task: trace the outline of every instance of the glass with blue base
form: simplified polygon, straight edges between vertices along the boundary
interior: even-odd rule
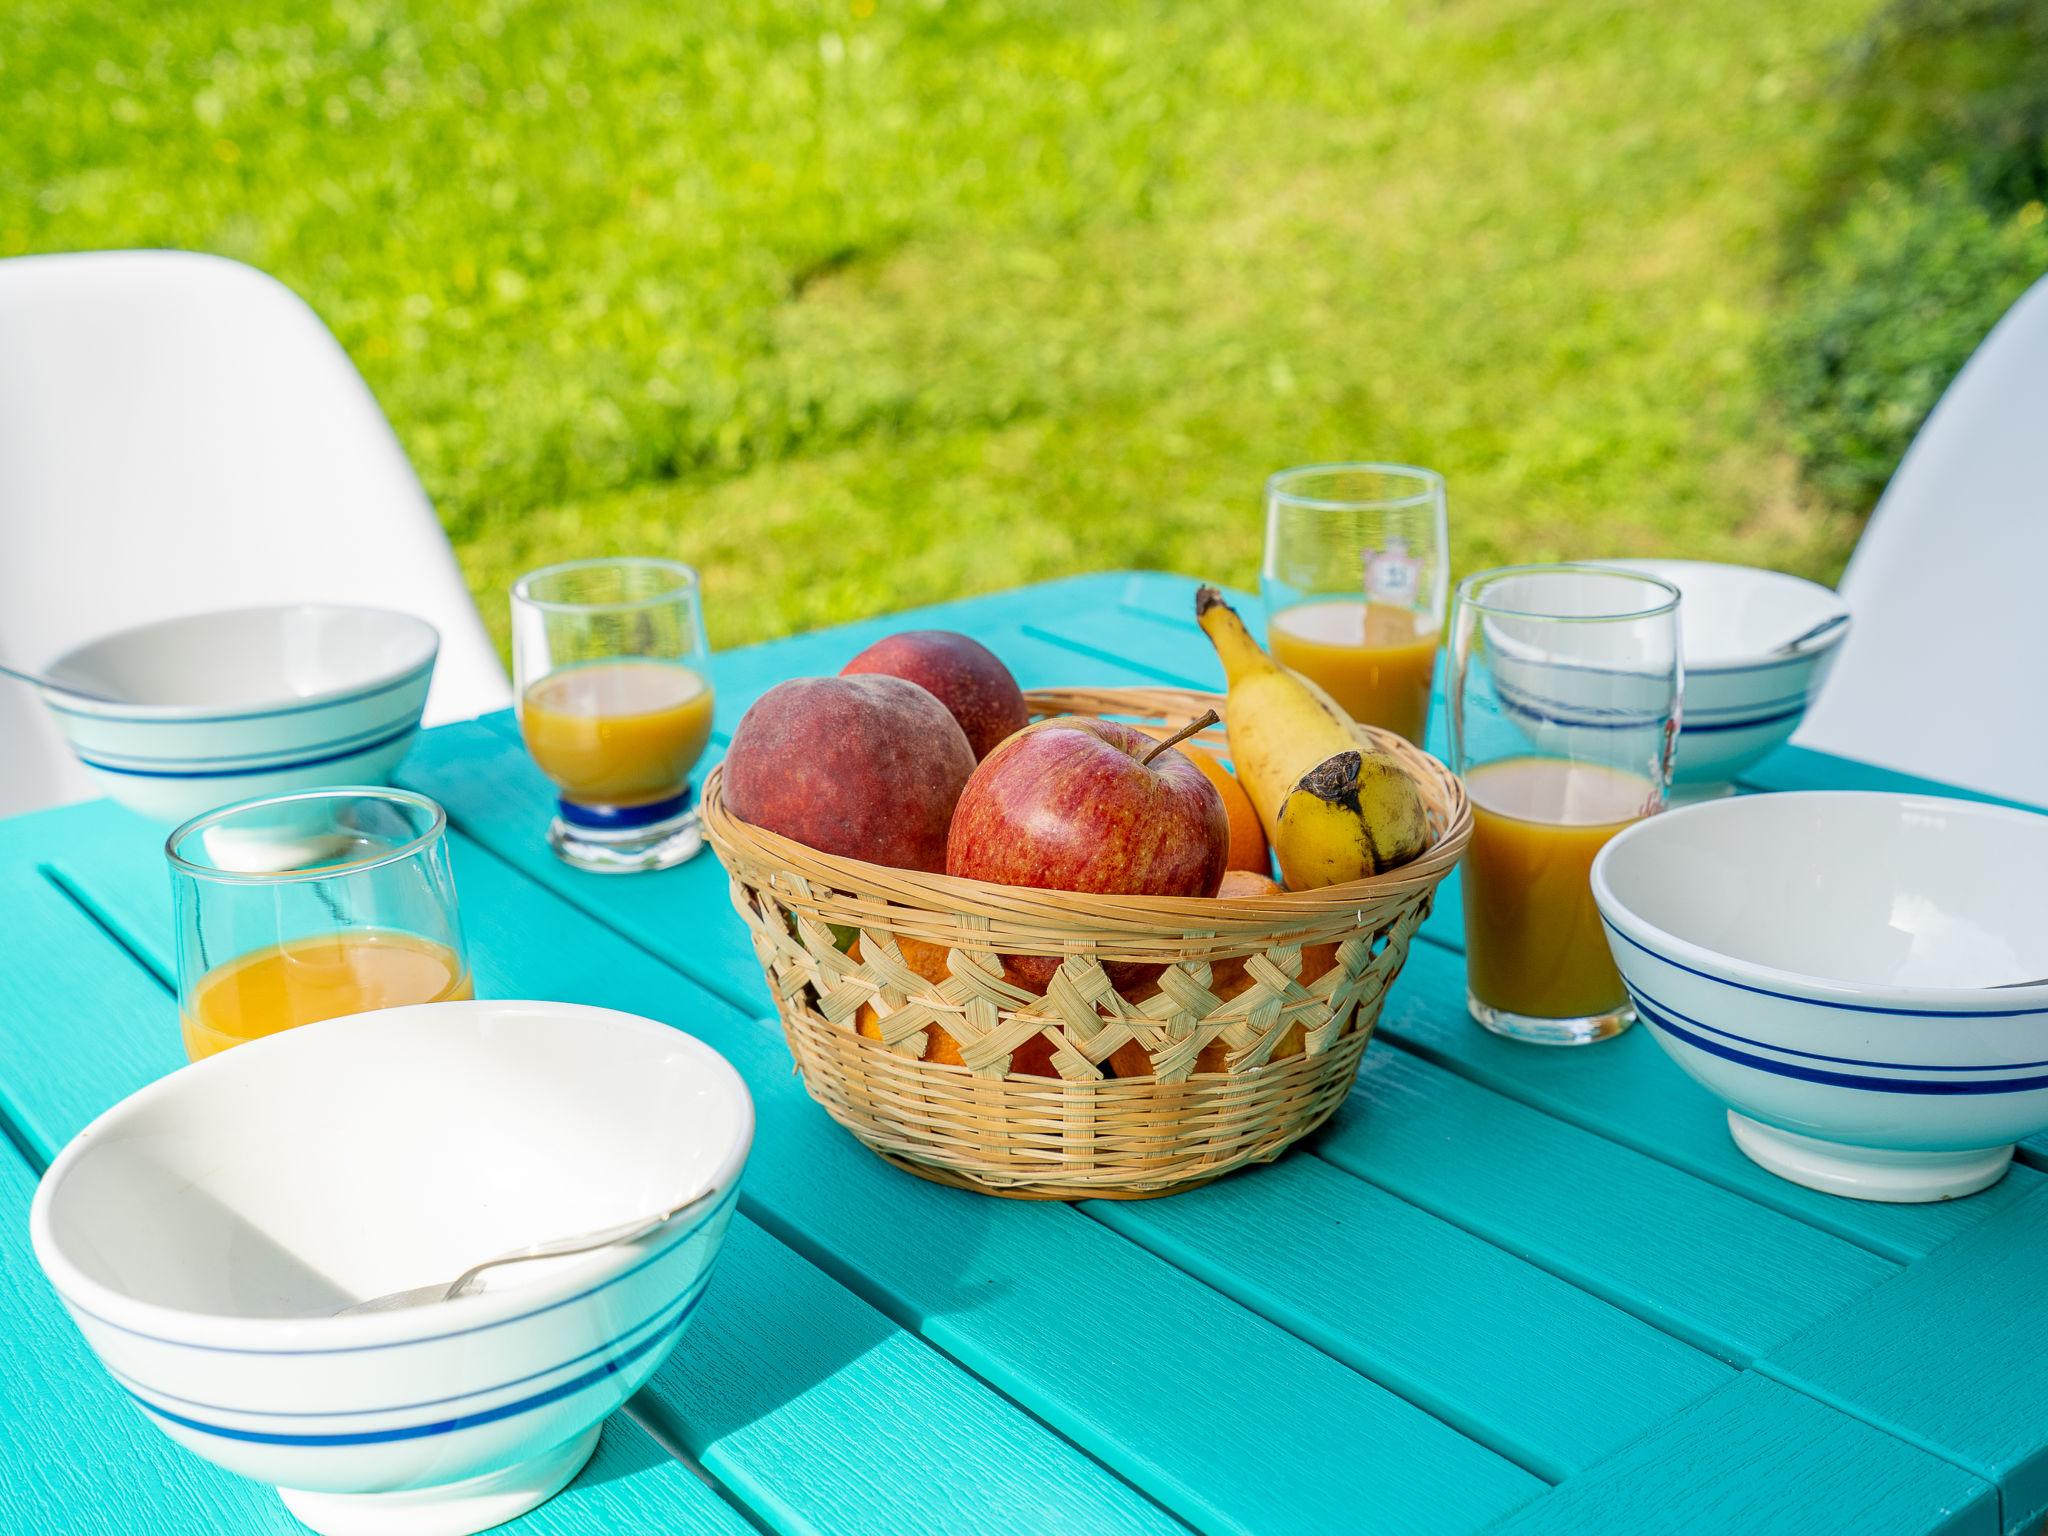
[[[513,645],[520,727],[530,754],[557,789],[558,807],[547,834],[551,849],[568,864],[597,873],[630,873],[672,868],[697,854],[704,844],[689,777],[711,739],[713,697],[698,575],[681,562],[651,558],[579,560],[522,576],[512,590]]]

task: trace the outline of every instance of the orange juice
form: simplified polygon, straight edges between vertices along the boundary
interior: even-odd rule
[[[360,929],[305,937],[263,947],[205,973],[194,988],[182,1022],[187,1054],[194,1061],[241,1043],[303,1024],[380,1008],[473,997],[473,984],[458,955],[446,945],[394,930]]]
[[[1602,765],[1514,757],[1468,771],[1465,780],[1474,809],[1474,830],[1464,864],[1463,891],[1469,985],[1475,997],[1496,1009],[1539,1019],[1577,1019],[1608,1013],[1627,1001],[1596,911],[1590,887],[1590,865],[1605,842],[1646,813],[1654,791],[1648,778]]]
[[[1420,746],[1426,727],[1438,642],[1437,630],[1423,628],[1427,617],[1409,609],[1350,598],[1302,603],[1274,614],[1268,624],[1268,643],[1275,660],[1317,682],[1354,720],[1393,730]]]
[[[661,660],[627,659],[571,667],[545,675],[526,689],[520,713],[522,732],[531,755],[570,803],[630,808],[679,794],[708,743],[712,727],[713,693],[708,681],[687,666]]]

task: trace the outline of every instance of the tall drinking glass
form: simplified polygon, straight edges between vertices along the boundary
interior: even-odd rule
[[[1275,660],[1319,683],[1355,720],[1394,730],[1419,746],[1424,741],[1438,647],[1449,589],[1444,479],[1432,470],[1387,464],[1354,463],[1311,466],[1280,471],[1267,481],[1262,593],[1268,613],[1267,641]]]
[[[558,812],[547,834],[550,845],[565,862],[591,871],[613,873],[665,869],[686,861],[703,847],[689,779],[712,734],[713,697],[698,575],[690,566],[664,559],[617,558],[578,561],[534,571],[514,584],[511,602],[519,720],[528,751],[558,790]]]
[[[472,996],[445,837],[445,816],[436,802],[405,790],[366,787],[311,790],[243,802],[188,821],[165,844],[173,880],[179,1003],[186,1051],[192,1060],[301,1024],[383,1008]]]
[[[1505,1036],[1543,1044],[1575,1045],[1611,1038],[1634,1022],[1633,1010],[1605,942],[1590,888],[1590,866],[1599,849],[1625,826],[1662,808],[1668,788],[1682,686],[1677,588],[1657,578],[1587,565],[1517,566],[1470,576],[1459,587],[1452,622],[1449,699],[1451,758],[1473,801],[1474,833],[1462,868],[1470,1011],[1479,1024]]]

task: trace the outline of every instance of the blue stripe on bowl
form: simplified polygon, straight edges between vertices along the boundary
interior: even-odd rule
[[[168,1346],[206,1353],[263,1356],[321,1356],[366,1353],[436,1342],[481,1333],[515,1324],[577,1302],[619,1283],[668,1256],[728,1211],[738,1196],[736,1184],[710,1213],[670,1243],[635,1265],[587,1289],[528,1312],[471,1327],[431,1335],[372,1344],[319,1348],[272,1349],[209,1345],[147,1333],[106,1319],[65,1296],[65,1304],[76,1312],[118,1332]]]
[[[1736,1043],[1767,1051],[1823,1062],[1901,1072],[1988,1073],[2020,1071],[2048,1067],[2048,1059],[2014,1062],[1956,1065],[1924,1063],[1897,1063],[1836,1056],[1801,1050],[1743,1036],[1703,1022],[1642,991],[1634,983],[1628,983],[1631,993],[1665,1014],[1682,1021],[1689,1027],[1703,1030]]]
[[[1806,705],[1803,699],[1797,706],[1779,713],[1740,720],[1726,720],[1714,719],[1699,721],[1689,717],[1681,717],[1680,736],[1694,736],[1774,725],[1797,720],[1805,713]]]
[[[131,1393],[147,1411],[169,1422],[218,1437],[250,1443],[306,1448],[347,1447],[436,1437],[514,1417],[572,1397],[619,1373],[662,1343],[675,1337],[694,1309],[694,1303],[671,1322],[619,1356],[606,1361],[571,1380],[517,1401],[428,1423],[378,1430],[311,1433],[256,1431],[218,1425],[167,1410]]]
[[[394,679],[356,692],[342,693],[302,703],[209,715],[143,716],[108,714],[103,711],[68,708],[53,701],[45,693],[45,703],[53,713],[75,718],[132,722],[178,724],[206,724],[277,718],[375,698],[417,682],[422,676],[432,671],[438,657],[430,656],[425,662]],[[178,707],[141,705],[140,707]]]
[[[1895,1078],[1841,1072],[1802,1066],[1756,1055],[1690,1032],[1648,1004],[1630,987],[1639,1012],[1658,1029],[1698,1049],[1773,1075],[1866,1091],[1918,1095],[1979,1095],[2012,1093],[2048,1089],[2048,1075],[1986,1080]]]
[[[1574,705],[1570,701],[1551,699],[1502,684],[1496,675],[1495,690],[1510,712],[1543,723],[1573,728],[1610,730],[1661,728],[1666,712],[1630,712],[1616,708]],[[1563,714],[1552,712],[1560,710],[1574,712]]]
[[[1702,971],[1652,949],[1623,932],[1602,913],[1601,922],[1610,934],[1659,962],[1716,984],[1759,995],[1797,1003],[1848,1012],[1910,1017],[1947,1018],[1992,1018],[2048,1016],[2048,1008],[1976,1009],[1921,1009],[1859,1004],[1787,993],[1726,978]]]
[[[505,1391],[573,1367],[598,1354],[621,1347],[638,1334],[662,1322],[674,1308],[692,1310],[710,1281],[710,1265],[681,1293],[664,1303],[656,1312],[616,1336],[572,1358],[518,1378],[432,1400],[386,1407],[340,1410],[305,1410],[251,1409],[186,1398],[164,1390],[108,1366],[107,1370],[135,1395],[175,1403],[188,1408],[260,1418],[292,1418],[337,1419],[414,1412]]]
[[[418,730],[419,720],[415,717],[397,729],[361,745],[319,755],[261,763],[249,766],[205,769],[164,769],[124,766],[78,754],[80,762],[98,771],[131,777],[163,779],[206,779],[242,777],[293,771],[345,760],[370,753],[401,741]]]
[[[314,754],[364,745],[371,738],[393,730],[392,720],[388,716],[375,725],[351,731],[341,736],[314,743],[305,743],[253,752],[200,756],[168,755],[144,756],[129,752],[101,753],[95,748],[74,749],[93,753],[92,765],[112,771],[128,768],[144,771],[229,765],[261,766],[265,759],[289,758],[297,754]],[[407,717],[416,723],[419,717],[416,712]]]
[[[1809,700],[1809,691],[1803,690],[1796,694],[1765,700],[1748,701],[1737,704],[1722,705],[1711,709],[1697,707],[1688,701],[1687,710],[1689,715],[1708,720],[1720,719],[1739,714],[1746,716],[1803,705]]]

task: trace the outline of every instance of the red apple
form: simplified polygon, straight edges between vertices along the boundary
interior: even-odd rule
[[[797,678],[777,685],[757,699],[739,722],[724,762],[725,804],[736,817],[827,853],[940,874],[945,869],[947,832],[956,801],[976,764],[964,734],[946,707],[922,687],[894,676]]]
[[[952,714],[965,733],[977,759],[983,758],[1001,741],[1027,725],[1030,717],[1022,694],[1009,669],[985,646],[962,634],[939,630],[921,630],[896,633],[872,644],[844,666],[840,675],[885,674],[905,678],[929,690]]]
[[[1044,720],[1008,738],[974,771],[955,808],[948,844],[947,873],[1002,884],[1082,892],[1202,897],[1215,895],[1226,869],[1230,832],[1222,798],[1200,769],[1179,751],[1118,722],[1075,716]],[[1061,962],[1055,957],[1006,955],[1006,969],[1019,984],[1041,992]],[[1158,969],[1151,965],[1111,964],[1104,967],[1119,990],[1140,983]]]

